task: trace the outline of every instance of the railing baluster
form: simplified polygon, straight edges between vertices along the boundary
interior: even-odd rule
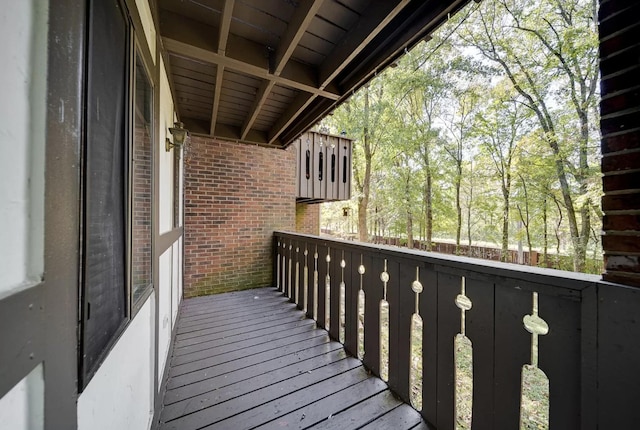
[[[389,275],[386,258],[384,261],[384,271],[380,274],[380,278],[383,284],[383,297],[379,304],[380,322],[380,375],[383,380],[388,381],[389,379],[389,365],[390,355],[389,351],[390,347],[389,337],[390,329],[390,320],[389,315],[390,307],[387,299]]]
[[[363,360],[365,353],[365,324],[366,294],[364,288],[364,276],[366,272],[366,267],[364,264],[364,258],[362,254],[360,256],[360,264],[358,267],[358,282],[359,288],[357,293],[356,304],[357,326],[357,357]]]
[[[282,246],[281,253],[282,264],[281,262],[281,279],[282,277],[281,284],[281,291],[284,295],[286,292],[286,251],[285,253],[286,248],[286,244],[283,240]]]
[[[579,301],[539,294],[538,300],[540,314],[549,325],[549,333],[538,338],[539,367],[544,371],[549,380],[549,428],[580,428],[581,407],[580,396],[581,372],[578,359],[582,359],[581,348],[581,327],[575,323],[580,320],[581,303]]]
[[[330,302],[330,335],[341,342],[344,342],[344,335],[341,336],[344,326],[344,322],[341,316],[341,301],[345,300],[342,297],[344,288],[342,288],[343,282],[343,271],[346,270],[341,267],[343,260],[344,251],[332,247],[331,256],[330,276],[332,281],[331,285]]]
[[[493,428],[494,403],[493,396],[494,385],[493,387],[494,337],[493,331],[494,323],[494,286],[491,282],[482,281],[466,277],[466,294],[473,300],[473,308],[466,315],[466,333],[473,345],[473,425],[479,428]]]
[[[331,325],[331,320],[330,316],[331,312],[331,291],[332,287],[331,268],[331,250],[329,247],[325,258],[326,262],[326,274],[324,277],[324,294],[325,296],[323,301],[324,305],[324,312],[322,313],[324,318],[324,328],[328,331],[330,331]]]
[[[357,357],[358,349],[358,337],[357,333],[358,325],[358,314],[357,307],[358,303],[359,283],[360,276],[357,269],[360,263],[360,259],[359,254],[346,251],[344,256],[346,268],[345,273],[345,339],[344,344],[347,351],[352,355]]]
[[[436,329],[437,333],[437,397],[438,405],[436,427],[444,429],[455,429],[455,403],[454,340],[460,329],[460,309],[456,308],[455,299],[460,293],[461,277],[439,272],[437,281],[438,293],[438,304]]]
[[[289,251],[288,270],[287,291],[287,295],[289,299],[292,299],[292,277],[293,255],[293,246],[291,240],[289,243]]]
[[[309,317],[317,321],[318,309],[317,311],[318,291],[318,254],[317,245],[314,246],[315,249],[313,255],[313,275],[311,289],[309,293],[308,299],[309,307],[307,313]]]
[[[281,271],[280,264],[280,248],[281,244],[280,241],[277,241],[276,250],[275,261],[276,259],[276,270],[274,276],[276,280],[276,288],[279,292],[281,288],[280,283],[281,278],[280,277],[280,269]]]
[[[364,354],[363,361],[368,368],[375,374],[381,376],[380,361],[380,312],[379,308],[383,295],[383,285],[380,279],[380,275],[384,270],[384,259],[364,254],[364,266],[366,270],[363,276],[363,287],[366,299],[365,302],[364,329]]]
[[[300,250],[299,245],[300,244],[296,243],[295,254],[295,276],[294,297],[295,295],[294,301],[299,308],[300,305],[299,297],[300,287]]]
[[[405,402],[410,403],[409,372],[411,364],[410,356],[411,346],[411,324],[412,314],[415,307],[414,295],[410,287],[415,278],[415,264],[390,260],[388,264],[388,270],[390,277],[387,298],[390,304],[390,364],[389,384]]]
[[[308,246],[305,242],[304,258],[303,279],[303,311],[309,316],[308,307],[309,285],[309,255]]]
[[[423,376],[422,357],[423,337],[422,339],[423,321],[420,315],[420,295],[424,289],[420,279],[420,267],[416,266],[416,278],[411,284],[411,289],[415,296],[415,311],[412,316],[411,325],[409,356],[410,363],[409,392],[410,404],[415,408],[420,411],[422,410],[422,380]]]
[[[317,279],[316,300],[315,319],[319,327],[325,328],[326,320],[325,308],[326,300],[325,302],[326,293],[327,273],[328,275],[326,258],[328,254],[328,250],[326,246],[318,245],[317,250],[318,257],[317,262]]]
[[[420,313],[423,319],[422,354],[423,381],[422,386],[422,415],[427,422],[435,425],[437,421],[438,402],[437,393],[438,371],[437,365],[438,355],[438,335],[437,331],[438,315],[438,273],[432,267],[428,267],[421,271],[422,284],[424,289],[419,304]]]
[[[495,335],[494,386],[499,388],[494,391],[495,406],[499,409],[494,417],[494,428],[498,430],[516,429],[519,425],[519,415],[521,388],[521,374],[522,366],[530,361],[530,336],[524,329],[522,325],[522,318],[531,312],[531,292],[520,289],[516,289],[517,285],[496,285],[495,294]]]

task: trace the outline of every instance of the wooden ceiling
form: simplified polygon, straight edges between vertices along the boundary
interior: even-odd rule
[[[179,118],[192,133],[213,136],[229,140],[276,147],[286,147],[299,135],[315,124],[376,74],[425,37],[469,0],[158,0],[160,28],[171,85]]]

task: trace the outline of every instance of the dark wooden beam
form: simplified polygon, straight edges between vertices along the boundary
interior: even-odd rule
[[[319,73],[319,88],[325,89],[341,71],[347,68],[360,52],[409,4],[411,0],[402,0],[395,4],[388,2],[374,2],[358,22],[343,39],[342,43],[338,45],[321,66]],[[279,138],[286,128],[290,126],[308,106],[313,103],[317,94],[301,95],[303,100],[297,100],[297,108],[289,109],[272,128],[269,133],[269,140]]]
[[[227,42],[229,35],[230,26],[233,14],[233,10],[235,2],[235,0],[225,0],[222,13],[220,26],[219,30],[218,45],[218,53],[224,55],[226,50]]]
[[[269,95],[274,85],[274,81],[271,80],[267,81],[263,81],[259,89],[254,102],[244,123],[242,127],[241,134],[241,139],[245,139],[249,131],[253,125]]]
[[[287,62],[293,53],[297,45],[309,26],[312,20],[324,2],[324,0],[301,0],[295,13],[288,25],[287,30],[283,36],[276,51],[274,65],[274,75],[279,76]]]
[[[351,91],[361,87],[379,72],[383,70],[422,40],[430,40],[433,32],[451,16],[470,1],[468,0],[429,0],[419,4],[414,3],[408,7],[397,17],[398,25],[392,24],[378,36],[384,40],[380,43],[371,43],[363,50],[357,59],[355,67],[350,67],[350,72],[342,74],[337,85]]]
[[[346,69],[337,84],[345,95],[341,100],[333,103],[327,103],[323,100],[313,102],[310,109],[305,110],[304,119],[298,116],[295,121],[288,121],[289,124],[276,135],[277,130],[273,130],[269,137],[277,137],[282,141],[288,142],[307,129],[307,124],[314,124],[327,114],[349,96],[390,64],[398,59],[404,53],[405,49],[409,49],[426,37],[470,0],[429,0],[421,3],[413,2],[395,15],[395,21],[391,21],[386,27],[378,32],[377,39],[373,39],[360,50],[360,55],[355,58],[354,64]],[[297,111],[296,115],[303,114]]]
[[[287,67],[283,67],[280,76],[276,76],[270,69],[266,48],[260,44],[233,34],[229,34],[224,55],[218,52],[218,44],[204,35],[213,33],[218,34],[218,29],[171,12],[163,11],[161,15],[163,40],[165,48],[184,56],[219,65],[260,79],[271,80],[276,84],[308,92],[318,96],[335,100],[340,98],[341,94],[319,87],[317,81],[317,71],[311,66],[294,61],[282,62]]]
[[[268,134],[269,143],[272,143],[277,140],[285,129],[290,126],[293,121],[313,102],[316,97],[312,94],[304,93],[300,93],[289,106],[285,112],[280,116]]]
[[[288,25],[286,33],[283,36],[274,56],[273,75],[280,76],[300,40],[306,31],[312,20],[322,5],[325,0],[303,0],[299,4],[294,15]],[[253,105],[242,128],[241,135],[241,139],[245,139],[249,131],[253,125],[269,95],[275,83],[272,79],[268,81],[264,81],[259,90]]]
[[[360,52],[404,9],[410,2],[410,0],[401,0],[396,3],[388,2],[373,2],[366,12],[336,47],[332,53],[327,56],[327,60],[321,65],[319,76],[320,88],[324,88],[340,73],[347,68]]]
[[[320,89],[305,82],[301,79],[300,81],[286,77],[273,75],[268,68],[245,62],[236,59],[221,55],[215,52],[178,40],[167,37],[163,37],[164,46],[169,50],[198,60],[216,64],[255,77],[262,79],[271,80],[276,84],[303,91],[325,98],[333,100],[338,100],[342,95]]]
[[[213,137],[215,131],[220,103],[221,94],[223,81],[224,66],[220,65],[217,65],[216,76],[216,81],[214,89],[214,94],[212,106],[212,112],[210,126],[210,133]]]
[[[217,50],[219,55],[225,55],[229,33],[230,26],[233,14],[233,9],[235,4],[235,0],[226,0],[223,7],[218,35],[218,45]],[[216,126],[219,107],[224,73],[224,66],[218,64],[216,68],[216,80],[214,89],[214,93],[212,105],[212,111],[210,125],[210,134],[214,136]]]

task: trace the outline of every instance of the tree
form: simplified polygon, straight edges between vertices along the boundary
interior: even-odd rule
[[[469,146],[469,140],[472,130],[472,119],[476,112],[479,102],[479,93],[473,88],[467,88],[462,90],[458,89],[453,92],[454,96],[451,105],[451,109],[441,117],[441,119],[447,131],[447,142],[444,147],[444,149],[454,163],[455,169],[453,179],[455,194],[456,220],[456,254],[460,245],[462,224],[462,210],[461,189],[463,174],[463,164],[465,155]]]
[[[574,271],[584,271],[586,254],[590,233],[592,199],[579,197],[587,195],[589,178],[590,114],[596,101],[598,69],[597,63],[596,0],[554,0],[533,3],[521,0],[495,0],[480,7],[472,25],[466,26],[462,36],[464,40],[479,50],[485,58],[500,66],[515,89],[524,100],[524,104],[535,115],[544,134],[545,142],[553,152],[555,169],[569,226],[574,258]],[[575,132],[563,136],[562,128],[572,127]],[[564,106],[570,106],[573,110],[572,116],[568,113]]]
[[[502,85],[498,85],[492,92],[492,98],[487,108],[480,114],[476,115],[474,133],[480,140],[480,149],[489,155],[499,181],[502,198],[502,226],[501,249],[501,261],[507,261],[509,250],[509,232],[512,180],[514,163],[517,147],[523,136],[527,131],[527,118],[522,105],[509,90]],[[531,241],[529,240],[529,251],[531,251]]]
[[[385,97],[385,79],[378,79],[361,88],[351,99],[335,111],[334,116],[327,122],[342,131],[346,131],[347,135],[356,139],[353,154],[353,176],[358,205],[358,227],[359,241],[369,241],[368,224],[367,220],[371,190],[371,175],[377,149],[386,136],[386,125],[385,118],[388,114],[390,103]]]

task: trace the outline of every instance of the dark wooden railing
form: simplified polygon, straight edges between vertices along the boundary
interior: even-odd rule
[[[412,341],[421,338],[422,380],[422,414],[426,421],[439,430],[456,429],[456,363],[454,355],[455,338],[465,335],[472,344],[472,421],[474,429],[519,429],[523,368],[540,368],[548,379],[548,421],[550,429],[596,428],[597,400],[597,320],[597,289],[600,277],[404,249],[281,232],[275,232],[274,270],[276,286],[336,339],[341,340],[349,353],[358,356],[359,338],[364,331],[364,364],[376,375],[388,374],[388,385],[408,404],[412,400],[410,379],[413,320],[417,312],[422,320],[422,333]],[[386,323],[381,325],[381,304],[388,303],[388,345],[381,346]],[[364,316],[357,307],[364,295]],[[388,357],[381,359],[381,351],[388,351]]]

